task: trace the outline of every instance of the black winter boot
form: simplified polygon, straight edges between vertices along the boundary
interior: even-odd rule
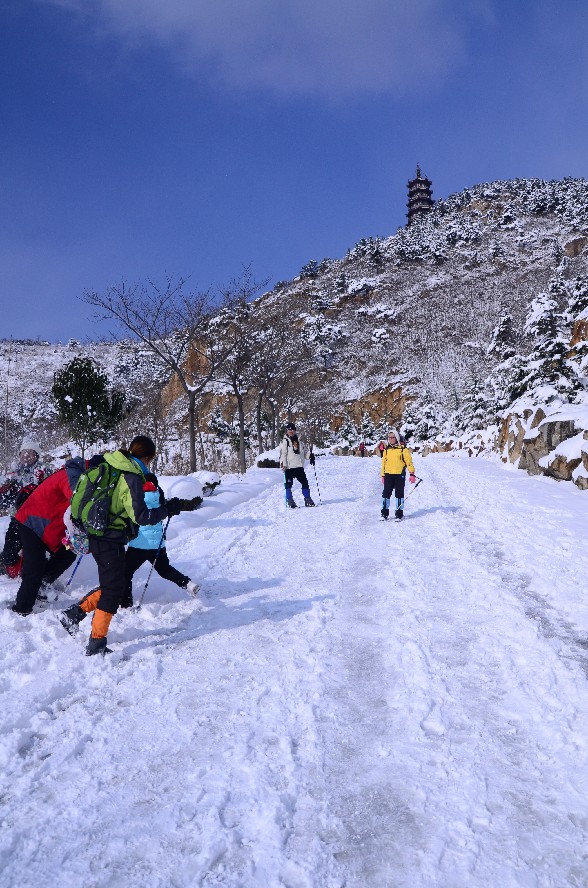
[[[315,504],[310,496],[306,497],[304,501],[305,507],[313,507],[316,505]]]
[[[11,610],[17,614],[21,616],[27,616],[31,614],[33,609],[29,610],[24,610],[18,607],[16,603],[15,603],[10,606]]]
[[[382,519],[387,520],[388,520],[389,516],[389,509],[388,509],[384,507],[381,510],[381,515]]]
[[[403,510],[401,509],[396,509],[395,512],[395,519],[398,520],[402,520],[403,518]]]
[[[288,508],[294,509],[298,507],[297,506],[294,500],[289,498],[286,501]]]
[[[79,630],[79,623],[88,615],[76,602],[60,614],[59,621],[65,630],[73,637],[76,635]]]
[[[103,656],[112,652],[113,651],[106,646],[107,640],[105,637],[99,638],[90,637],[86,650],[86,655],[90,656],[99,654]]]

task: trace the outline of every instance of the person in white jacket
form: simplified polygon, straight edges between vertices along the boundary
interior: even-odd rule
[[[305,507],[312,507],[316,505],[311,498],[308,480],[304,468],[307,457],[311,465],[314,465],[315,458],[311,448],[307,448],[305,444],[299,440],[294,423],[290,422],[286,426],[285,434],[280,446],[280,467],[284,470],[285,482],[286,503],[289,508],[296,508],[297,505],[293,498],[292,488],[295,477],[301,484]]]

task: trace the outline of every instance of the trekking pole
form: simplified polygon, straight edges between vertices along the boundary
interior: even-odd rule
[[[66,592],[71,584],[77,570],[84,556],[83,552],[78,558],[73,570],[65,586],[64,592]]]
[[[317,474],[315,465],[313,465],[313,469],[315,476],[315,480],[317,488],[319,498],[319,502],[321,506],[322,504],[322,500],[320,492],[320,488],[318,482]]]
[[[172,516],[169,516],[163,530],[162,536],[157,549],[155,557],[153,560],[148,576],[143,589],[139,603],[133,608],[133,612],[138,612],[141,608],[147,588],[149,584],[155,565],[165,539],[168,527]]]
[[[418,478],[412,489],[404,498],[404,501],[410,497],[415,491],[416,489],[423,480],[422,478]]]

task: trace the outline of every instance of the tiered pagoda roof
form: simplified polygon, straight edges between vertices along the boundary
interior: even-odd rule
[[[432,197],[431,182],[428,178],[421,175],[420,167],[417,163],[416,173],[416,177],[408,182],[407,223],[409,226],[415,218],[429,211],[432,207],[434,202]]]

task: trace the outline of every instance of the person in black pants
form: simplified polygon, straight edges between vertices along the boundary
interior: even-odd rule
[[[140,527],[137,536],[130,540],[125,559],[126,583],[126,592],[120,607],[127,608],[133,606],[132,587],[133,577],[137,570],[147,561],[153,564],[155,570],[162,578],[172,582],[189,593],[191,597],[195,597],[200,589],[193,581],[170,564],[165,545],[165,538],[163,526],[161,522],[155,525],[147,525]],[[153,473],[148,473],[145,477],[145,482],[143,486],[146,507],[150,509],[157,508],[161,505],[164,499],[156,477]]]
[[[393,492],[395,497],[395,520],[402,520],[404,512],[404,494],[406,470],[410,473],[409,478],[411,485],[416,482],[415,470],[410,450],[403,444],[397,431],[393,429],[389,432],[388,444],[382,456],[381,472],[383,483],[381,517],[386,521],[389,516],[391,496]]]
[[[194,597],[200,588],[187,576],[183,574],[170,563],[165,546],[158,549],[148,549],[129,547],[126,552],[125,561],[126,591],[120,606],[127,609],[133,605],[132,588],[133,577],[137,570],[147,561],[154,565],[154,569],[162,578],[174,583],[179,587],[187,591]]]
[[[300,482],[305,506],[314,508],[315,504],[310,495],[309,483],[304,468],[307,458],[313,467],[315,463],[315,457],[311,447],[307,447],[303,441],[299,440],[294,423],[290,422],[286,425],[285,434],[280,447],[280,466],[284,472],[284,480],[286,503],[289,508],[297,508],[296,503],[293,498],[292,487],[295,479]]]
[[[84,467],[84,461],[78,457],[67,461],[64,467],[41,482],[30,495],[16,513],[15,518],[18,527],[23,553],[23,561],[21,583],[12,609],[23,617],[31,613],[42,584],[50,585],[76,560],[74,552],[65,548],[62,542],[65,534],[64,514],[70,503],[73,489]]]
[[[154,525],[169,517],[194,508],[191,502],[173,498],[163,504],[151,509],[146,506],[143,488],[149,465],[156,453],[154,442],[146,436],[140,435],[134,438],[128,450],[120,450],[104,454],[103,460],[120,473],[118,477],[111,496],[107,528],[101,536],[89,536],[89,547],[97,565],[100,586],[79,602],[61,613],[60,622],[71,635],[77,632],[79,623],[93,611],[91,633],[86,650],[88,656],[109,653],[107,645],[107,635],[112,618],[125,599],[127,591],[125,546],[136,534],[140,526],[148,524]]]
[[[21,583],[13,610],[21,615],[25,616],[31,612],[42,587],[50,585],[64,573],[76,559],[76,555],[69,549],[62,545],[54,552],[50,552],[50,556],[47,560],[47,547],[39,536],[34,531],[23,525],[19,524],[20,547],[23,554],[23,561],[21,575]]]

